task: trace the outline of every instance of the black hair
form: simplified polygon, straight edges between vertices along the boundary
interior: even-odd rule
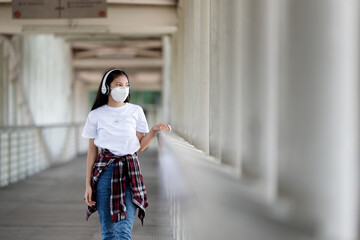
[[[112,81],[116,78],[120,76],[124,76],[128,79],[129,87],[129,92],[128,96],[125,100],[124,102],[129,102],[130,98],[130,81],[128,76],[124,71],[120,69],[116,69],[109,74],[106,79],[104,79],[105,83],[106,86],[107,84],[109,91],[110,89],[110,85]],[[104,105],[108,103],[108,95],[101,92],[102,85],[102,81],[101,81],[92,107],[91,110],[93,110]],[[106,73],[110,71],[112,69],[110,69],[105,72],[103,78],[102,76],[102,80],[105,77]]]

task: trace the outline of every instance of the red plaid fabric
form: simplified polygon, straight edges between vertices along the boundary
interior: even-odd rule
[[[91,180],[92,190],[92,200],[96,202],[96,196],[97,182],[102,172],[106,166],[111,164],[114,160],[116,162],[111,181],[112,185],[110,199],[110,209],[113,223],[121,220],[126,219],[126,207],[125,203],[126,177],[130,177],[130,185],[132,192],[132,200],[139,210],[138,215],[143,226],[143,220],[145,216],[145,208],[148,207],[147,194],[140,169],[140,166],[138,160],[137,153],[120,156],[115,155],[106,149],[102,149],[98,156],[93,168],[93,175]],[[86,221],[88,220],[89,216],[97,210],[97,204],[93,206],[88,206],[86,217]]]

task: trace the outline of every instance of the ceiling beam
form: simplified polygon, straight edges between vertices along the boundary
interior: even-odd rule
[[[117,4],[136,5],[153,5],[172,6],[176,6],[177,1],[175,0],[107,0],[107,4]],[[11,3],[12,0],[0,0],[0,3]]]
[[[107,0],[107,3],[110,4],[125,4],[142,5],[155,5],[172,6],[176,6],[177,2],[176,0]]]
[[[130,81],[130,85],[132,90],[141,91],[162,91],[162,77],[161,70],[154,72],[155,71],[149,72],[139,70],[138,72],[127,71]],[[101,71],[90,71],[83,70],[75,72],[75,78],[77,81],[81,81],[87,84],[89,84],[91,89],[96,91],[98,89],[99,85],[104,73]]]
[[[95,48],[97,49],[93,49],[84,51],[79,51],[74,54],[75,59],[94,58],[92,57],[103,58],[133,58],[138,56],[139,57],[160,58],[162,56],[160,51],[144,50],[133,48]]]
[[[133,83],[140,84],[160,84],[162,76],[160,71],[153,72],[143,71],[140,70],[136,72],[127,72],[128,75],[131,82],[131,86]],[[94,83],[99,84],[103,76],[104,72],[100,71],[94,71],[80,70],[82,71],[77,71],[75,74],[75,78],[78,80],[89,83]]]
[[[80,59],[98,57],[109,57],[114,56],[119,58],[128,57],[135,57],[136,55],[136,49],[128,48],[121,48],[123,49],[115,48],[97,48],[93,49],[84,51],[79,51],[74,54],[74,58],[76,59]]]
[[[161,40],[151,39],[150,40],[144,39],[135,39],[127,40],[125,37],[125,40],[120,40],[109,42],[105,42],[83,41],[75,41],[71,43],[72,48],[81,49],[92,49],[99,48],[114,47],[112,48],[119,47],[117,48],[124,47],[134,47],[143,49],[158,48],[162,48],[162,44]]]
[[[135,40],[128,40],[124,39],[126,40],[121,41],[121,44],[125,46],[129,46],[146,49],[149,48],[162,48],[162,42],[159,38],[159,40],[145,40],[139,39]]]
[[[138,58],[130,59],[100,59],[94,58],[92,59],[74,59],[72,63],[74,69],[101,69],[114,67],[119,66],[122,68],[161,68],[163,65],[163,60],[161,59]]]
[[[11,4],[5,3],[0,3],[0,33],[10,34],[23,33],[54,33],[63,34],[68,33],[75,34],[117,34],[123,36],[160,36],[168,34],[174,34],[177,30],[177,24],[176,7],[172,6],[160,6],[154,5],[150,6],[144,5],[131,5],[113,4],[109,5],[106,18],[87,18],[65,19],[12,19],[12,9]]]

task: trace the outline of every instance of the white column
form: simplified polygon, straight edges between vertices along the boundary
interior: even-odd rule
[[[297,197],[300,213],[306,213],[319,223],[318,234],[321,239],[332,240],[355,240],[357,229],[359,174],[358,160],[359,108],[359,77],[358,73],[359,63],[358,57],[359,53],[359,4],[357,0],[338,1],[334,0],[322,1],[302,1],[292,0],[287,2],[287,17],[286,21],[287,43],[281,46],[286,50],[286,58],[283,62],[282,68],[285,72],[282,89],[287,91],[283,100],[282,127],[283,132],[282,151],[284,156],[281,176],[283,187],[292,195]]]
[[[223,37],[221,33],[222,31],[222,6],[223,2],[216,0],[210,0],[210,48],[211,50],[209,54],[210,61],[209,78],[209,146],[209,154],[216,158],[220,160],[221,156],[221,131],[222,127],[221,122],[221,93],[222,83],[223,79],[220,73],[220,69],[222,61],[221,57],[221,53],[222,43]]]
[[[184,50],[193,58],[189,59],[190,66],[188,66],[190,70],[190,83],[189,88],[184,91],[192,93],[189,97],[191,100],[189,108],[189,113],[188,120],[190,125],[189,128],[191,131],[190,135],[193,143],[196,147],[207,153],[209,152],[209,67],[210,59],[209,61],[210,42],[209,37],[210,33],[209,29],[210,23],[210,4],[208,1],[196,0],[192,2],[193,9],[189,12],[193,14],[191,25],[191,31],[188,36],[191,44],[190,48]]]
[[[242,161],[241,157],[242,147],[242,139],[241,127],[243,123],[241,115],[242,113],[242,103],[243,94],[242,89],[244,64],[243,66],[244,55],[243,51],[244,47],[244,26],[245,28],[244,16],[246,5],[245,1],[240,1],[234,0],[232,1],[222,1],[220,12],[221,16],[221,33],[220,54],[219,73],[220,81],[219,86],[220,98],[217,100],[220,101],[220,118],[221,132],[220,136],[221,140],[221,162],[225,164],[233,167],[239,177],[242,173]]]
[[[6,116],[5,111],[5,105],[6,101],[5,97],[6,97],[4,93],[6,89],[5,88],[5,83],[4,79],[3,74],[1,74],[0,77],[0,94],[1,92],[0,100],[1,98],[0,105],[0,114],[1,112],[0,119],[0,125],[5,125],[6,122],[5,117]],[[2,73],[4,59],[3,57],[4,47],[4,42],[0,37],[0,69]]]
[[[264,85],[264,101],[263,106],[264,116],[262,126],[264,126],[263,139],[260,146],[262,150],[260,156],[263,161],[262,177],[265,185],[264,194],[267,201],[272,202],[276,199],[278,188],[278,173],[277,169],[278,165],[278,101],[279,57],[279,30],[280,24],[279,20],[280,10],[279,0],[271,0],[269,1],[264,1],[264,19],[265,33],[264,46],[265,44],[264,59],[265,78]]]
[[[163,114],[163,118],[162,122],[169,123],[169,119],[170,97],[170,71],[171,65],[170,67],[171,61],[171,47],[170,36],[166,35],[165,34],[162,38],[163,48],[163,59],[162,80],[162,104],[163,110],[162,108]]]
[[[183,41],[182,50],[183,52],[180,64],[181,64],[180,68],[182,72],[181,78],[178,79],[178,83],[182,90],[182,94],[180,98],[179,105],[183,110],[182,113],[182,121],[183,129],[182,133],[185,138],[191,143],[193,143],[191,136],[192,128],[194,120],[192,114],[193,101],[192,98],[194,90],[193,80],[193,64],[194,40],[194,35],[192,30],[193,26],[194,18],[194,8],[192,7],[194,3],[193,1],[184,1],[183,10],[183,37],[182,35]]]

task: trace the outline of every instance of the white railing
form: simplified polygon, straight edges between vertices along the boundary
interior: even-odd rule
[[[183,240],[194,239],[198,240],[225,239],[255,239],[253,233],[263,229],[259,239],[298,239],[300,233],[307,236],[311,235],[316,225],[311,221],[305,220],[296,215],[296,201],[290,198],[279,196],[275,202],[268,202],[263,193],[267,188],[252,179],[240,178],[235,168],[222,164],[216,159],[206,154],[175,134],[159,133],[157,137],[159,145],[159,163],[164,192],[169,203],[169,212],[173,234],[175,240]],[[287,228],[296,229],[294,232],[288,231]],[[276,236],[284,236],[279,238]]]
[[[22,126],[0,127],[0,188],[19,181],[25,178],[41,171],[53,165],[73,159],[80,154],[86,152],[87,146],[87,142],[80,137],[84,123],[73,123],[71,124],[59,124],[39,126]]]

